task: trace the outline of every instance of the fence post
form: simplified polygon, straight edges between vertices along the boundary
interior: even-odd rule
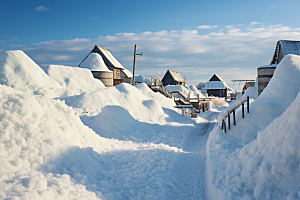
[[[228,112],[228,129],[230,129],[231,116],[229,115],[232,113]]]
[[[202,111],[205,112],[205,107],[203,102],[202,107]]]
[[[242,103],[242,118],[244,118],[244,103]]]
[[[247,111],[249,114],[249,96],[247,96]]]
[[[235,114],[235,109],[233,109],[233,117],[234,125],[236,125]]]
[[[222,121],[222,130],[224,127],[225,134],[226,132],[226,124],[224,118]]]

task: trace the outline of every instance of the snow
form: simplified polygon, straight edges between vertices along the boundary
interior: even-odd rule
[[[168,86],[164,86],[170,91],[178,91],[186,97],[188,97],[190,93],[191,98],[192,97],[197,97],[198,93],[200,96],[200,98],[205,98],[205,97],[200,91],[196,89],[197,90],[192,90],[188,87],[186,87],[179,85],[166,85]]]
[[[95,71],[110,71],[105,64],[100,54],[96,53],[90,53],[87,58],[81,63],[80,67],[90,69],[88,70]]]
[[[267,87],[257,99],[250,104],[250,113],[246,113],[245,119],[241,118],[240,109],[236,111],[237,115],[237,125],[232,127],[226,134],[221,130],[219,125],[210,133],[207,145],[208,163],[207,162],[209,191],[211,199],[299,199],[299,190],[300,186],[299,181],[300,174],[299,145],[299,117],[300,83],[299,79],[300,73],[300,56],[288,55],[281,62],[277,67],[272,78]]]
[[[103,83],[99,80],[94,78],[90,70],[76,67],[65,66],[61,65],[48,65],[50,66],[44,69],[48,76],[49,76],[60,84],[62,88],[70,89],[76,92],[76,94],[80,94],[84,92],[97,90],[105,87]]]
[[[0,189],[0,199],[143,199],[300,199],[299,181],[300,175],[299,126],[300,114],[300,56],[287,55],[278,66],[267,88],[257,98],[257,89],[249,90],[239,99],[228,106],[219,107],[210,103],[207,110],[194,119],[179,115],[173,101],[159,93],[155,93],[144,83],[133,86],[124,83],[113,87],[105,88],[93,79],[89,70],[74,67],[50,65],[46,70],[47,74],[22,51],[9,51],[2,54],[0,61],[0,120]],[[248,94],[251,98],[250,111],[242,120],[240,107],[236,111],[236,125],[225,133],[221,129],[218,123],[227,111],[244,99]],[[196,94],[200,92],[192,87],[168,86],[172,90],[177,90],[185,94]]]
[[[70,95],[75,93],[70,90],[66,90],[61,87],[60,84],[51,78],[30,58],[22,51],[18,50],[12,51],[7,51],[2,54],[0,58],[0,84],[5,85],[26,92],[26,93],[46,95],[50,97],[56,97]]]

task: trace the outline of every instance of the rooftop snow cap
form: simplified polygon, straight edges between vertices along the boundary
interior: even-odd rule
[[[97,53],[91,53],[84,61],[80,66],[80,67],[90,69],[92,71],[110,71],[105,64],[101,56]]]

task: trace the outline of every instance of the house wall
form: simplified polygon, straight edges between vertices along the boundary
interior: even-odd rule
[[[176,85],[176,81],[173,80],[173,78],[169,72],[163,77],[162,81],[163,85],[163,86],[170,85]]]
[[[208,96],[225,97],[227,96],[227,94],[226,89],[208,89],[207,92]]]
[[[120,78],[123,79],[124,84],[125,83],[129,83],[130,84],[131,83],[131,79],[132,78],[128,77],[127,76],[121,69],[120,72]]]
[[[121,78],[120,75],[120,69],[116,68],[114,68],[113,71],[113,78],[116,79],[120,79]]]
[[[280,46],[278,54],[278,58],[277,63],[278,65],[283,58],[283,54],[281,46]]]

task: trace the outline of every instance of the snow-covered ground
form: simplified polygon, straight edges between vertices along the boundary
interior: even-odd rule
[[[261,96],[250,103],[250,111],[243,120],[237,109],[237,124],[225,134],[220,128],[218,122],[229,108],[210,105],[210,110],[200,114],[196,119],[180,116],[174,106],[174,102],[160,94],[152,92],[145,83],[134,86],[123,84],[113,87],[105,88],[99,80],[95,80],[87,69],[63,66],[50,66],[43,70],[22,51],[10,51],[2,54],[0,58],[0,163],[0,199],[150,199],[300,199],[299,121],[300,114],[300,82],[298,78],[300,74],[300,58],[296,56],[289,56],[283,59],[276,70],[273,78]],[[181,87],[175,89],[182,92],[192,92],[196,89]]]
[[[208,163],[207,162],[208,180],[208,184],[210,199],[300,199],[300,129],[299,125],[300,117],[299,113],[300,105],[300,83],[299,79],[300,73],[300,56],[288,55],[281,62],[277,67],[273,76],[268,86],[257,99],[250,104],[250,113],[246,113],[245,118],[241,119],[241,109],[237,110],[237,125],[232,127],[226,134],[221,130],[220,125],[224,115],[230,109],[231,105],[223,111],[219,118],[219,125],[210,133],[207,145]]]
[[[158,93],[152,92],[146,84],[140,84],[134,87],[128,84],[121,84],[115,87],[105,88],[84,69],[61,66],[50,66],[44,69],[46,73],[25,54],[20,51],[12,51],[4,53],[0,60],[1,75],[0,96],[0,110],[1,116],[0,129],[1,161],[0,184],[0,199],[179,199],[197,199],[202,196],[206,196],[205,181],[205,149],[208,136],[204,132],[209,132],[217,121],[217,113],[209,111],[203,114],[196,121],[178,114],[173,101]],[[200,194],[197,185],[202,187]],[[92,89],[87,85],[93,85]]]

